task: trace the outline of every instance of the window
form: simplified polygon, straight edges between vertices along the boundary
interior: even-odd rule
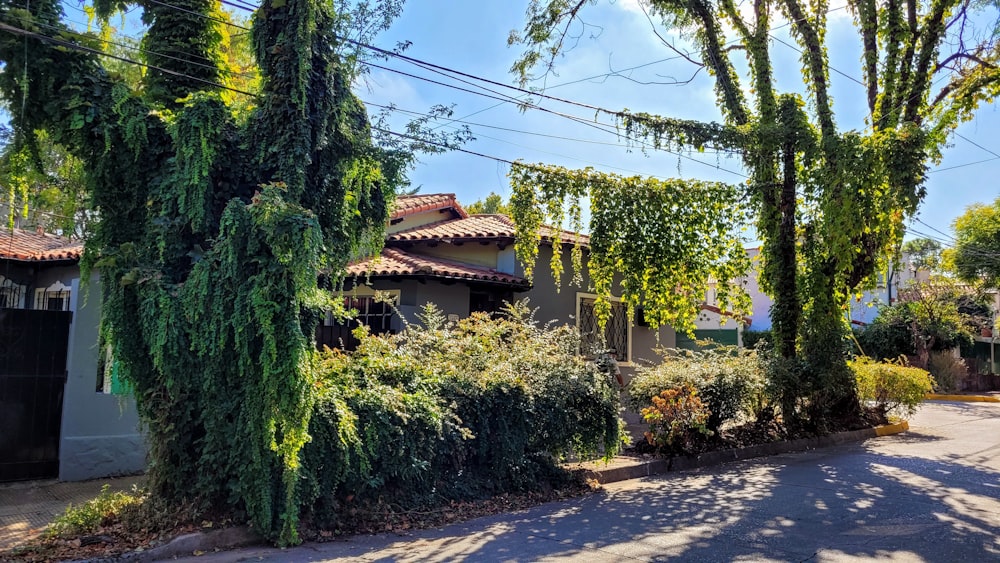
[[[513,302],[513,292],[500,290],[498,291],[489,291],[470,289],[470,314],[476,312],[484,312],[489,314],[494,317],[502,312],[507,303]]]
[[[70,311],[70,287],[63,284],[58,281],[47,288],[39,288],[35,290],[35,302],[34,309],[40,310],[61,311]]]
[[[26,292],[26,287],[15,283],[11,280],[0,275],[0,308],[20,308],[24,307],[24,296]]]
[[[597,318],[594,309],[596,296],[588,294],[577,294],[577,326],[581,335],[581,353],[588,358],[593,358],[599,353],[605,351],[620,362],[626,363],[630,362],[631,329],[625,305],[617,298],[611,297],[611,311],[603,332],[599,333]]]
[[[320,349],[324,346],[349,350],[356,348],[358,342],[351,333],[360,325],[368,326],[372,334],[383,334],[393,332],[392,321],[395,314],[394,307],[399,301],[399,290],[393,290],[376,292],[366,287],[360,287],[344,295],[344,304],[346,309],[356,311],[356,316],[352,319],[338,320],[333,314],[328,312],[321,326],[317,328],[317,345]]]

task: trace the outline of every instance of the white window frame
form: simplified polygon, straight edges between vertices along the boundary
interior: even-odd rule
[[[62,311],[70,311],[71,286],[64,285],[61,281],[57,281],[46,288],[37,288],[35,291],[35,309],[41,309],[41,305],[47,302],[51,298],[64,298]]]
[[[633,367],[633,350],[633,323],[626,313],[626,348],[625,361],[619,361],[618,365],[624,367]],[[581,311],[582,301],[586,299],[597,301],[598,294],[583,292],[576,292],[576,298],[575,317],[577,330],[580,330]],[[610,294],[607,299],[613,303],[622,304],[622,298]],[[578,350],[578,353],[582,354],[582,350]]]

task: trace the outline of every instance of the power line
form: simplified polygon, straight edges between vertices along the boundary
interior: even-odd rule
[[[92,48],[70,41],[63,40],[26,30],[0,21],[0,30],[7,31],[14,34],[37,39],[41,41],[68,48],[97,55],[104,56],[124,62],[141,66],[176,76],[193,80],[219,88],[258,98],[257,94],[231,87],[212,81],[188,75],[180,72],[116,55],[97,49]]]
[[[138,65],[157,70],[173,75],[191,79],[224,89],[254,97],[259,97],[259,95],[234,88],[167,69],[111,54],[76,43],[25,30],[21,28],[0,22],[0,29],[16,34],[80,51],[108,57],[128,63]],[[495,160],[512,165],[512,161],[441,143],[379,128],[373,128],[376,130],[430,145],[466,153]],[[702,164],[711,165],[681,154],[676,155]],[[720,167],[715,167],[721,170],[726,170]]]
[[[205,68],[209,68],[228,74],[252,78],[254,74],[235,71],[228,71],[217,66],[198,62],[166,54],[144,49],[140,47],[116,42],[97,37],[95,38],[105,43],[149,55],[157,56]],[[56,32],[66,32],[81,38],[92,38],[88,34],[73,30],[63,28],[42,22],[34,21],[32,23]],[[211,60],[195,54],[177,50],[178,54],[179,53],[209,61]],[[82,26],[82,24],[73,20],[65,20]],[[21,18],[22,21],[30,21],[26,18]]]
[[[1000,160],[1000,156],[992,158],[966,163],[943,168],[937,168],[933,170],[928,171],[928,174],[952,170],[994,161]]]
[[[621,143],[576,138],[517,129],[481,123],[466,121],[464,118],[448,119],[448,124],[443,124],[440,126],[446,126],[451,123],[460,123],[466,125],[522,134],[546,138],[575,142],[607,146],[622,147]],[[403,113],[415,116],[430,117],[435,117],[430,114],[416,111],[403,109],[390,105],[385,105],[362,100],[366,105],[381,108],[390,111]],[[717,153],[722,154],[727,151],[716,151]]]
[[[918,217],[912,218],[919,223],[948,238],[954,241],[956,239],[952,236],[930,225],[922,220]]]

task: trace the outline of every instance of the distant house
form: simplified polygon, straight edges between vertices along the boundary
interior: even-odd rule
[[[351,346],[350,330],[360,321],[376,332],[399,331],[403,323],[391,308],[375,299],[375,292],[385,292],[396,299],[398,311],[411,323],[422,306],[432,302],[452,319],[463,318],[476,311],[495,312],[507,301],[528,298],[539,322],[554,321],[578,326],[583,336],[585,356],[604,345],[627,373],[639,361],[657,361],[656,347],[676,347],[678,340],[672,327],[662,327],[657,331],[645,325],[641,318],[629,319],[624,305],[613,296],[611,317],[605,328],[602,346],[594,312],[594,296],[589,290],[589,276],[585,270],[580,288],[573,286],[569,249],[577,237],[574,233],[544,228],[532,284],[527,280],[514,252],[515,228],[510,218],[502,215],[468,215],[451,193],[399,197],[390,218],[385,246],[379,257],[356,262],[349,265],[345,296],[347,304],[361,312],[357,320],[340,323],[330,317],[319,331],[318,344]],[[557,288],[550,269],[553,240],[559,240],[564,246],[562,283]],[[736,343],[737,323],[730,322],[725,329],[733,333],[732,342]],[[708,329],[721,327],[705,318]],[[590,241],[584,234],[580,241],[585,245]]]
[[[140,471],[145,467],[145,451],[133,402],[126,397],[112,395],[106,378],[98,369],[98,330],[100,306],[99,278],[95,275],[90,281],[88,297],[83,295],[78,264],[83,248],[81,243],[38,231],[0,229],[0,429],[0,481],[52,478],[79,480]]]
[[[879,274],[875,289],[862,291],[859,297],[852,298],[849,303],[849,319],[852,324],[863,326],[873,321],[882,306],[894,303],[898,300],[899,292],[914,283],[929,281],[930,271],[916,267],[910,255],[904,254],[898,265],[890,265],[887,272]],[[761,290],[759,282],[760,247],[746,249],[754,267],[743,281],[744,287],[751,297],[753,308],[754,329],[771,329],[770,309],[774,301]],[[710,295],[708,302],[713,303]]]

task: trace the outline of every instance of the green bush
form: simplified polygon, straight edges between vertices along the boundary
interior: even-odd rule
[[[892,313],[878,315],[874,322],[863,329],[855,330],[855,335],[861,347],[861,355],[879,359],[895,359],[901,356],[910,356],[916,354],[913,337],[910,325],[898,318]]]
[[[699,398],[697,390],[688,382],[677,388],[664,390],[656,396],[652,397],[652,405],[642,409],[641,413],[645,422],[649,424],[650,430],[644,434],[649,444],[680,453],[693,452],[700,437],[712,435],[712,431],[708,429],[707,422],[711,415],[709,408]]]
[[[97,532],[100,527],[118,519],[124,511],[143,502],[145,495],[141,490],[134,489],[130,492],[117,491],[113,492],[109,489],[109,485],[105,484],[98,496],[79,505],[69,505],[63,514],[56,517],[46,530],[46,534],[51,537],[67,537]]]
[[[748,349],[753,349],[757,347],[758,343],[764,342],[767,345],[773,345],[773,337],[771,329],[764,329],[762,330],[743,330],[742,337],[743,346]]]
[[[627,397],[628,406],[638,413],[665,390],[682,388],[686,383],[695,389],[711,413],[706,422],[707,429],[716,433],[727,422],[742,419],[755,419],[758,412],[763,408],[765,384],[757,352],[753,350],[736,350],[730,348],[702,351],[668,350],[664,356],[661,364],[651,367],[640,367],[628,388]]]
[[[965,362],[962,358],[957,358],[949,351],[933,351],[928,354],[927,368],[933,378],[936,390],[947,392],[956,391],[962,378],[966,376],[969,371]]]
[[[869,358],[861,357],[848,363],[856,376],[858,396],[861,400],[872,401],[883,416],[893,413],[903,416],[909,416],[913,414],[927,393],[931,391],[933,382],[929,373],[922,369],[901,364],[877,362]]]
[[[350,354],[328,351],[316,365],[320,393],[310,424],[311,441],[303,451],[304,486],[302,500],[315,520],[335,522],[347,502],[378,499],[404,506],[422,505],[445,499],[463,499],[510,491],[532,490],[567,477],[557,463],[567,457],[613,456],[621,446],[623,434],[617,393],[594,365],[577,356],[579,337],[571,327],[537,327],[524,305],[511,307],[505,318],[493,319],[481,313],[451,324],[433,307],[422,316],[423,326],[411,325],[397,335],[373,336],[361,333],[359,349]]]

